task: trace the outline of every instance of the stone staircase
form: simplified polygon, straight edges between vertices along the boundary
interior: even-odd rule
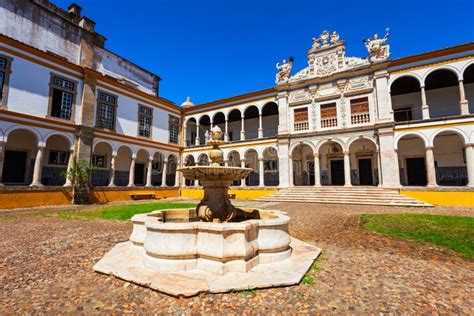
[[[398,190],[383,189],[376,187],[338,187],[334,186],[328,187],[319,187],[301,186],[299,187],[293,187],[286,189],[282,189],[273,194],[268,195],[257,199],[257,201],[268,202],[295,202],[318,203],[343,204],[375,205],[390,206],[401,206],[428,207],[433,205],[400,194]]]

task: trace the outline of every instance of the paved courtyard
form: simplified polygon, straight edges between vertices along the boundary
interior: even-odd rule
[[[126,240],[131,232],[131,224],[126,222],[99,220],[90,221],[61,219],[55,216],[35,216],[23,213],[12,218],[0,220],[0,314],[62,312],[99,313],[103,312],[168,313],[279,313],[312,313],[316,312],[340,314],[391,313],[447,313],[474,314],[474,262],[461,259],[451,252],[424,244],[392,239],[364,231],[359,228],[359,215],[363,213],[424,213],[474,216],[474,211],[466,208],[434,208],[424,209],[307,204],[261,204],[265,207],[277,208],[287,211],[292,218],[291,235],[322,248],[324,252],[317,264],[319,268],[311,271],[315,284],[260,290],[248,297],[240,293],[202,295],[188,299],[178,299],[110,277],[96,273],[92,269],[93,265],[118,242]]]

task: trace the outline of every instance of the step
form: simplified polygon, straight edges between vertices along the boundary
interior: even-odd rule
[[[359,201],[343,200],[339,200],[335,201],[335,200],[314,199],[310,200],[292,199],[268,199],[262,198],[257,201],[268,202],[284,202],[305,203],[309,203],[332,204],[342,204],[365,205],[369,205],[392,206],[408,206],[423,207],[432,206],[422,202],[416,201],[398,202],[394,202],[372,201]]]

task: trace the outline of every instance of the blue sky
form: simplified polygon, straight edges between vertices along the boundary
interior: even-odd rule
[[[474,40],[474,1],[447,0],[375,1],[318,1],[243,0],[239,1],[217,0],[154,0],[116,1],[76,0],[83,9],[83,14],[97,22],[96,30],[107,38],[106,48],[161,76],[160,95],[180,105],[188,94],[197,104],[274,86],[275,62],[293,55],[295,59],[293,73],[306,66],[306,51],[311,47],[311,38],[319,36],[322,30],[337,31],[342,39],[347,41],[346,52],[348,56],[365,57],[367,53],[361,39],[365,37],[371,37],[375,31],[383,36],[385,27],[390,27],[391,58],[397,58],[468,42]],[[53,0],[60,7],[67,8],[71,1]]]

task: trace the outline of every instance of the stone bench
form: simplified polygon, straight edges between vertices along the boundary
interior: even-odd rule
[[[131,193],[129,194],[132,200],[152,199],[155,199],[155,194],[153,193]]]

